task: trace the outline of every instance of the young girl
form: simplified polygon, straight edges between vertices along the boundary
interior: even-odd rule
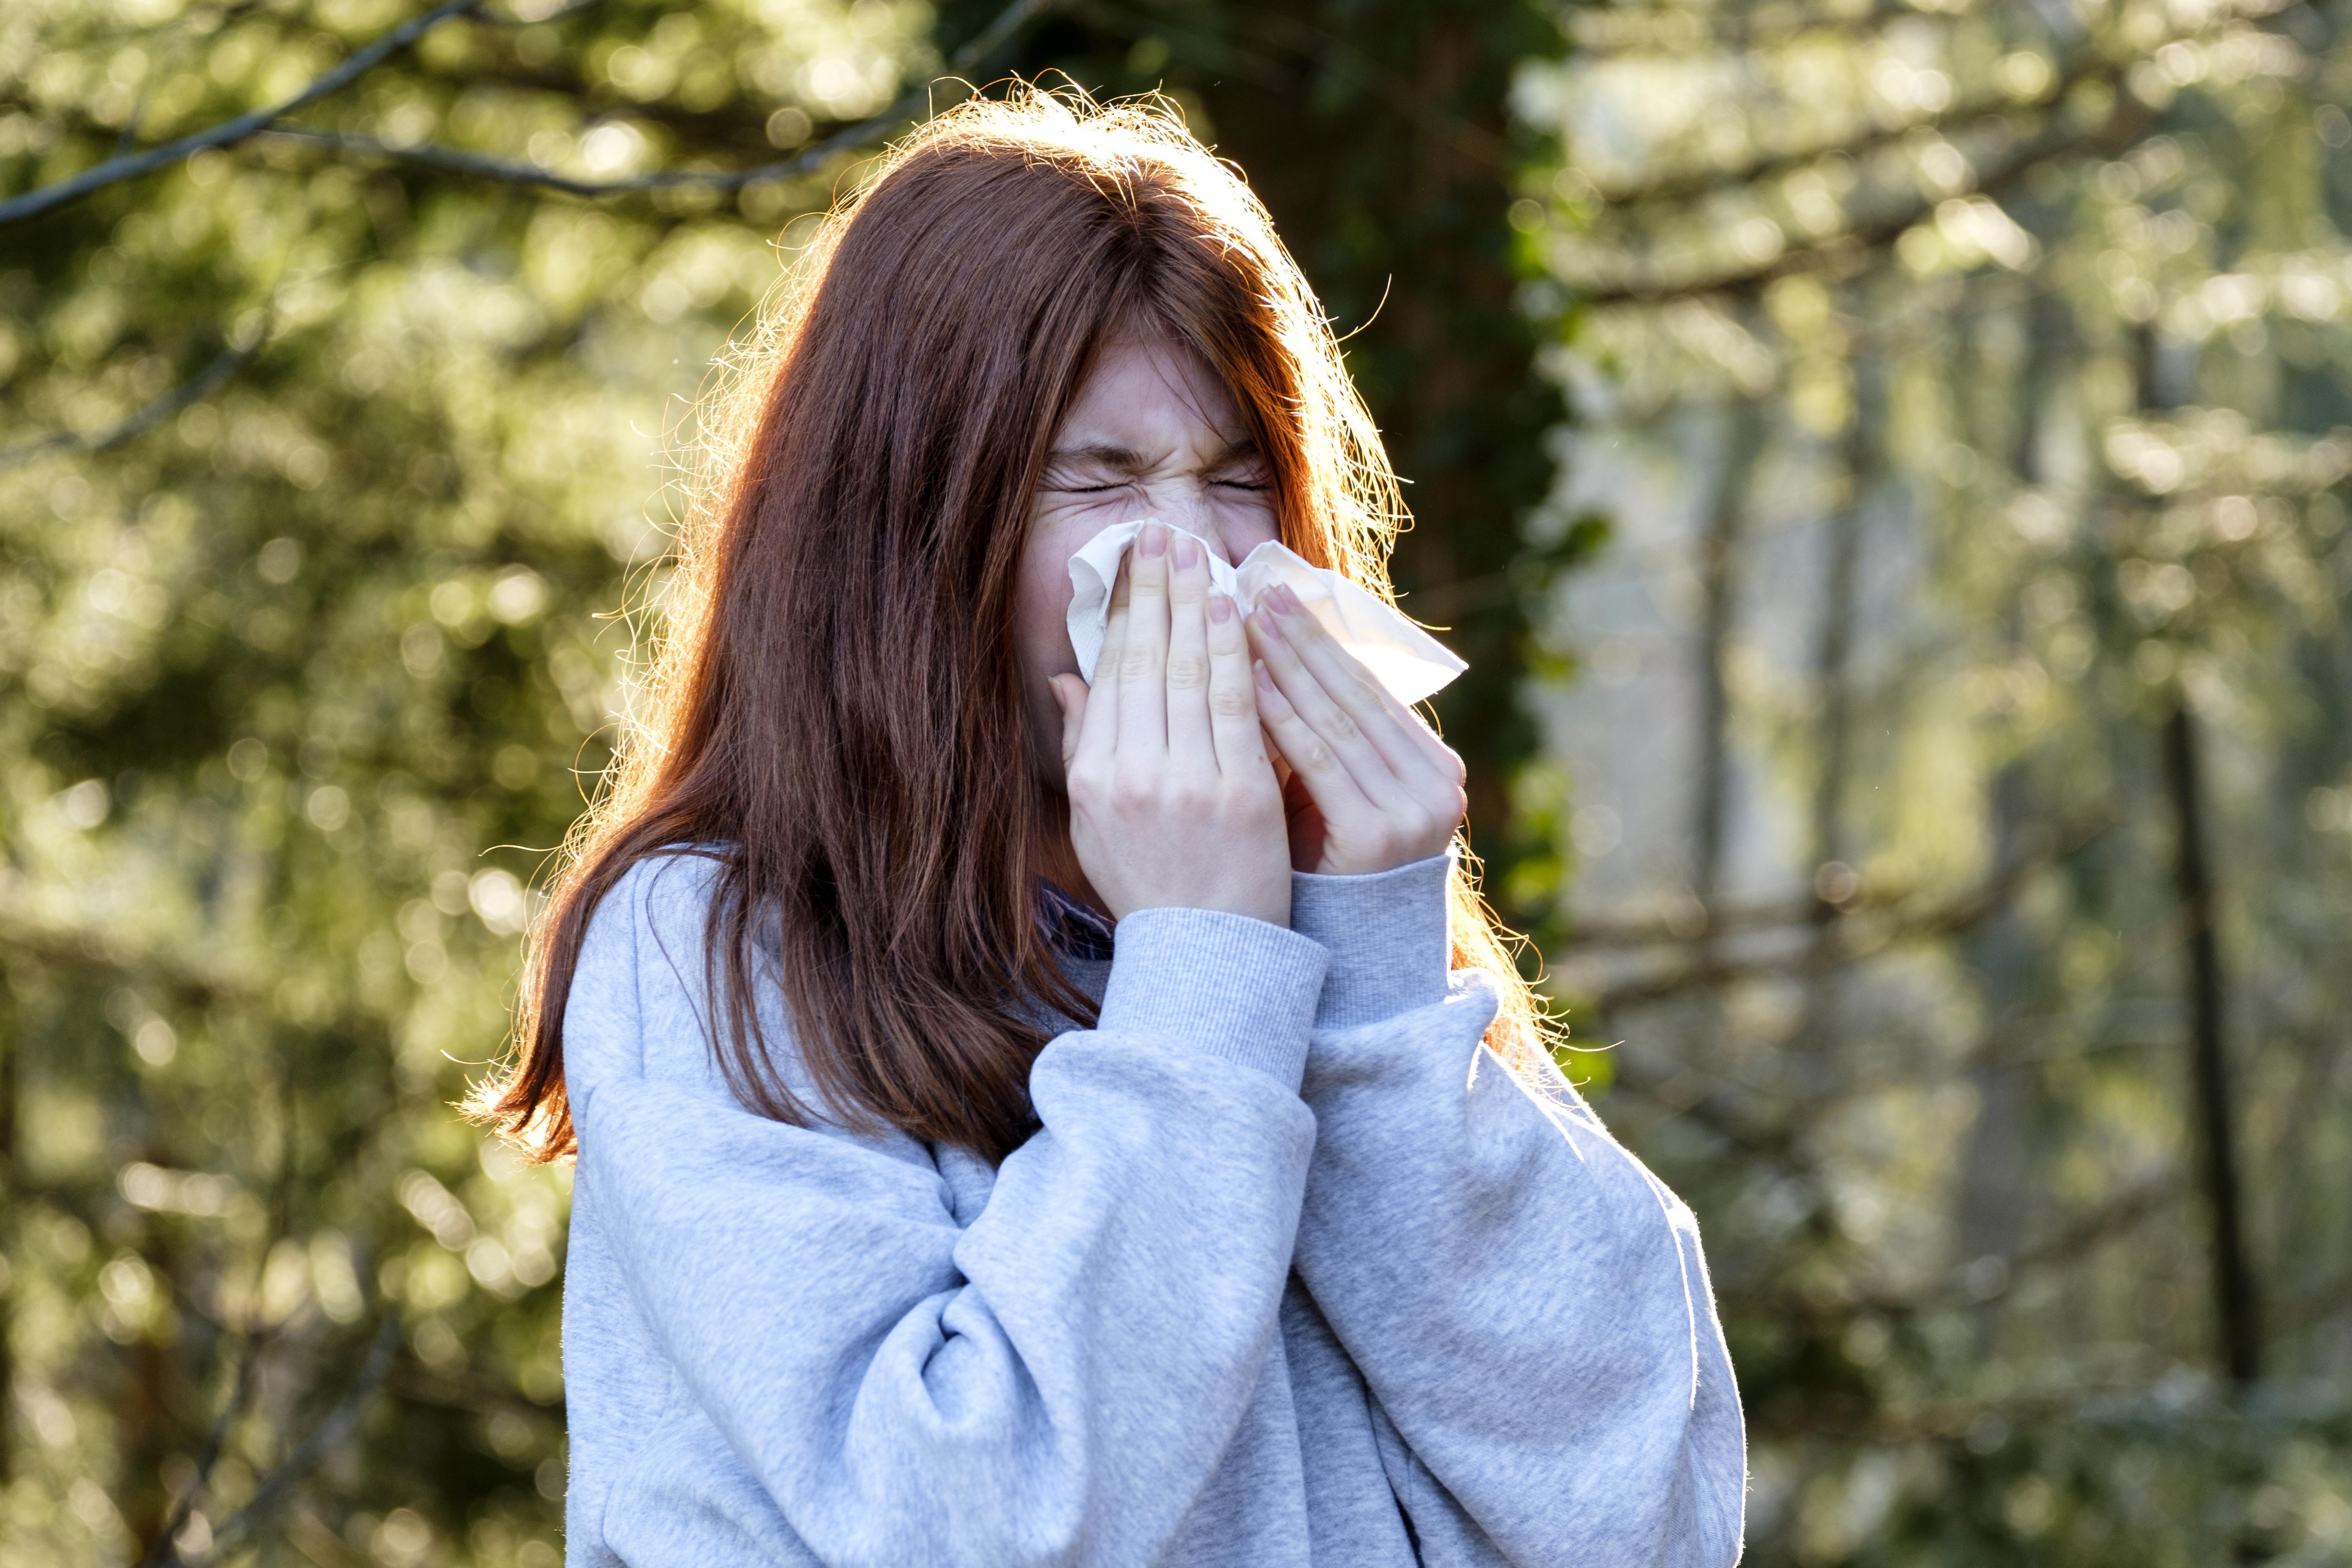
[[[717,502],[677,581],[656,710],[557,887],[533,967],[521,1058],[485,1110],[541,1158],[577,1157],[565,1300],[572,1563],[652,1564],[1729,1564],[1739,1553],[1745,1452],[1736,1394],[1691,1214],[1603,1131],[1546,1058],[1531,1002],[1454,858],[1463,771],[1454,756],[1281,590],[1245,611],[1213,588],[1208,563],[1272,539],[1381,595],[1395,484],[1309,290],[1247,188],[1169,117],[1028,94],[956,109],[918,132],[826,226],[762,360]],[[1105,526],[1139,519],[1090,689],[1067,637],[1070,554]]]

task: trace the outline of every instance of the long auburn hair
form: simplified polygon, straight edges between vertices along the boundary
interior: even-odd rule
[[[1272,471],[1283,542],[1387,598],[1386,548],[1405,517],[1393,473],[1312,291],[1252,191],[1156,100],[1109,106],[1017,83],[1007,100],[967,100],[916,129],[828,216],[718,399],[701,484],[686,518],[642,716],[626,734],[595,805],[572,833],[530,947],[513,1056],[501,1076],[477,1088],[470,1109],[532,1158],[551,1161],[576,1152],[562,1056],[567,996],[591,917],[617,879],[647,856],[692,846],[717,860],[706,972],[719,1064],[740,1100],[761,1114],[805,1126],[815,1115],[776,1070],[752,1001],[766,937],[800,1056],[832,1119],[965,1147],[996,1163],[1034,1130],[1026,1076],[1049,1036],[1035,1004],[1091,1023],[1095,1010],[1061,971],[1037,915],[1037,886],[1065,808],[1037,776],[1013,653],[1015,585],[1045,452],[1101,343],[1139,322],[1192,346],[1226,382]],[[1492,971],[1505,1001],[1486,1040],[1516,1069],[1542,1055],[1541,1011],[1464,868],[1451,889],[1454,963]]]

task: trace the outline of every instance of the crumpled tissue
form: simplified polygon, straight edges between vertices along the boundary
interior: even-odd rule
[[[1225,563],[1203,540],[1213,586],[1230,595],[1244,615],[1254,608],[1264,593],[1278,584],[1288,586],[1307,611],[1399,700],[1409,705],[1433,694],[1467,668],[1466,663],[1399,612],[1332,570],[1317,568],[1276,541],[1260,543],[1237,566]],[[1147,520],[1136,520],[1105,528],[1069,558],[1068,570],[1074,591],[1067,616],[1068,634],[1082,674],[1091,685],[1107,630],[1112,589],[1121,560]],[[1169,525],[1171,531],[1199,540],[1187,531]]]

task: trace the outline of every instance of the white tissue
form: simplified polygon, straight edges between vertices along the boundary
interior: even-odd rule
[[[1276,585],[1287,585],[1308,612],[1398,700],[1410,705],[1439,690],[1467,668],[1464,661],[1397,611],[1332,570],[1317,568],[1278,542],[1269,541],[1257,546],[1236,566],[1225,563],[1202,540],[1214,586],[1231,596],[1244,615],[1254,608],[1264,593]],[[1122,558],[1145,523],[1139,519],[1105,528],[1069,558],[1068,570],[1074,591],[1067,616],[1068,634],[1082,674],[1091,685],[1107,629],[1112,588]],[[1199,537],[1171,526],[1170,532]]]

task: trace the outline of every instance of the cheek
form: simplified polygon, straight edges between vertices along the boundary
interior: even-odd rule
[[[1252,495],[1226,505],[1220,519],[1220,532],[1233,560],[1238,562],[1259,544],[1280,540],[1276,507],[1271,496]]]
[[[1056,541],[1050,531],[1041,531],[1024,559],[1016,592],[1014,640],[1026,684],[1038,685],[1058,673],[1076,673],[1077,664],[1067,637],[1066,616],[1072,592],[1066,563],[1072,541]]]

